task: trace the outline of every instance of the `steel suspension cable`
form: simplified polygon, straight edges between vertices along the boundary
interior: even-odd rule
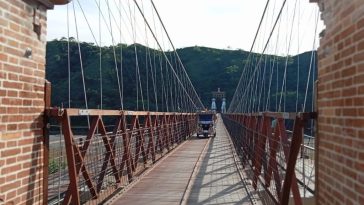
[[[171,70],[176,77],[177,81],[180,83],[183,88],[184,91],[188,96],[190,100],[193,104],[195,108],[198,108],[196,104],[188,93],[186,89],[183,85],[180,79],[174,69],[171,63],[168,58],[164,52],[162,52],[168,65],[171,69]],[[162,50],[162,48],[159,42],[150,26],[144,14],[140,8],[140,7],[136,0],[133,0],[139,11],[148,27],[150,31],[153,36],[153,37],[157,43],[159,48]]]
[[[298,3],[298,13],[297,32],[297,50],[297,68],[297,76],[296,93],[296,110],[294,111],[298,112],[299,93],[299,89],[300,75],[300,58],[299,54],[300,50],[300,18],[300,0]]]
[[[121,42],[122,42],[122,33],[121,29],[122,25],[122,17],[120,9],[119,11],[118,9],[119,13],[119,19],[120,27],[119,31],[120,41],[120,74],[121,92],[121,100],[122,98],[121,107],[122,105],[121,109],[124,110],[124,87],[123,70],[123,46]],[[121,0],[119,0],[119,7],[121,7]],[[114,2],[115,4],[117,3],[115,2]]]
[[[283,94],[284,87],[286,92],[287,71],[289,56],[290,49],[291,45],[291,43],[293,32],[294,23],[296,15],[296,10],[297,0],[295,2],[295,4],[294,11],[290,34],[288,42],[287,53],[287,57],[286,57],[284,73],[282,86],[281,91],[280,99],[279,103],[278,112],[282,111],[281,110],[281,106]],[[284,106],[286,102],[286,94],[285,92],[285,95]],[[284,110],[285,112],[285,107]],[[288,15],[287,16],[288,18]]]
[[[71,65],[70,60],[70,31],[69,26],[70,28],[69,15],[69,4],[67,4],[67,39],[68,37],[67,46],[67,58],[68,76],[68,108],[72,107],[71,106],[71,73],[70,69]]]
[[[308,91],[310,80],[311,71],[313,66],[314,52],[315,47],[316,43],[317,30],[318,26],[319,19],[319,15],[317,12],[316,17],[316,23],[315,27],[314,36],[313,47],[311,55],[309,71],[306,85],[305,97],[304,98],[304,103],[302,111],[305,112],[306,110],[306,103],[307,99]]]
[[[275,62],[277,58],[278,46],[278,42],[279,36],[280,24],[278,29],[277,36],[277,37],[274,54],[273,61],[271,60],[273,62],[270,62],[270,74],[268,90],[267,94],[267,98],[266,102],[265,111],[269,111],[271,106],[271,89],[273,78]],[[274,11],[276,7],[276,0],[274,2],[273,10]],[[273,11],[272,17],[271,25],[272,23],[273,25],[273,19],[274,12]]]
[[[144,23],[145,40],[146,45],[145,50],[145,59],[146,77],[146,86],[147,104],[147,109],[149,112],[150,108],[150,104],[149,91],[149,69],[148,65],[149,65],[148,61],[149,45],[148,38],[147,27]],[[144,13],[144,5],[142,0],[141,5],[142,10]]]
[[[261,17],[260,22],[259,24],[256,32],[255,35],[252,45],[249,52],[248,59],[249,60],[251,54],[254,47],[255,43],[256,40],[261,27],[263,21],[269,4],[270,0],[267,0],[263,13]],[[235,102],[235,97],[237,92],[243,76],[244,74],[244,73],[246,66],[243,68],[243,72],[241,76],[240,77],[237,87],[233,96],[233,97],[232,101],[230,105],[234,105],[233,104],[234,100]],[[230,111],[230,106],[229,107],[228,111],[229,109]]]
[[[203,108],[204,108],[203,104],[196,91],[187,73],[183,63],[182,62],[178,53],[176,50],[174,45],[166,28],[156,7],[153,1],[154,0],[150,0],[153,8],[156,13],[159,20],[168,39],[172,47],[174,52],[176,55],[179,62],[182,67],[182,69],[187,78],[188,82],[190,83],[191,87],[193,90],[194,94],[197,98],[202,109]]]
[[[83,66],[83,62],[82,57],[81,47],[79,39],[79,34],[78,29],[77,18],[75,9],[74,0],[72,3],[73,8],[74,18],[76,33],[78,48],[80,64],[81,73],[83,89],[84,93],[85,108],[88,109],[87,97],[85,81]],[[90,127],[90,120],[88,115],[87,117],[88,127]]]
[[[110,28],[112,43],[114,59],[115,69],[117,80],[118,87],[119,93],[120,102],[120,106],[123,107],[122,102],[123,101],[121,95],[121,88],[119,74],[117,61],[115,45],[114,37],[113,32],[111,18],[111,12],[109,2],[109,0],[106,0],[106,2],[108,9]]]
[[[167,92],[165,87],[165,83],[166,83],[164,78],[163,67],[164,64],[162,60],[164,59],[162,58],[160,53],[159,52],[159,57],[160,69],[162,84],[162,103],[163,109],[164,107],[163,105],[165,105],[165,109],[162,110],[167,110],[165,111],[169,112],[168,100],[167,96]]]
[[[260,82],[264,83],[260,85],[259,97],[258,99],[257,112],[260,112],[261,110],[261,105],[262,95],[264,99],[265,87],[265,80],[267,61],[268,55],[265,55],[264,58],[264,63],[262,76],[262,80],[261,80],[256,83]],[[265,37],[266,31],[268,20],[265,23],[263,34],[263,40]],[[274,13],[273,11],[272,13]],[[274,9],[273,10],[274,12]],[[264,42],[263,43],[264,45]]]
[[[156,51],[157,50],[153,49],[153,64],[152,69],[153,73],[152,73],[153,89],[155,98],[156,110],[157,112],[158,110],[158,98],[156,90],[157,89],[156,82],[157,77],[156,74],[156,58],[154,57],[156,57],[155,53],[156,55]],[[156,28],[154,12],[152,12],[152,18],[153,22],[154,30],[156,30]],[[155,43],[154,44],[155,46]]]
[[[268,45],[273,34],[277,24],[281,16],[283,10],[286,4],[286,1],[288,0],[284,0],[284,2],[283,2],[280,10],[277,17],[269,36],[263,50],[261,54],[258,62],[257,65],[259,65],[263,55],[265,52]],[[251,80],[252,82],[253,77],[257,71],[257,67],[255,70],[254,68],[253,74],[249,81],[247,85],[248,85],[248,88],[251,84]],[[248,89],[245,89],[243,96],[245,96],[246,90]]]
[[[101,48],[102,40],[101,23],[101,6],[99,9],[99,67],[100,89],[100,109],[103,109],[103,90],[102,73],[102,46]],[[99,0],[99,4],[101,5],[101,0]]]
[[[81,13],[82,13],[88,27],[95,42],[98,47],[98,41],[97,41],[94,33],[91,27],[87,17],[86,16],[86,15],[79,1],[80,0],[77,0],[77,2],[81,11]]]

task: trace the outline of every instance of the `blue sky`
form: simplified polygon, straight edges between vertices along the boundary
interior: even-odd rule
[[[154,0],[170,35],[177,48],[197,45],[225,49],[238,49],[249,50],[251,45],[265,5],[267,0]],[[56,6],[48,15],[48,40],[67,36],[67,28],[69,28],[70,36],[76,37],[75,20],[73,13],[73,4],[74,2],[79,37],[80,41],[99,43],[101,29],[101,45],[107,45],[116,44],[121,42],[130,44],[136,42],[153,47],[157,46],[150,32],[146,28],[142,19],[132,0],[74,0],[69,6],[69,26],[67,26],[67,6]],[[320,20],[318,30],[315,34],[316,18],[318,14],[318,7],[307,0],[288,0],[281,19],[266,52],[280,55],[301,53],[318,46],[318,33],[324,28]],[[283,0],[271,0],[268,9],[254,52],[261,52]],[[161,30],[161,26],[152,12],[150,0],[138,0],[139,5],[143,7],[148,20],[164,50],[171,49],[166,37]],[[101,12],[103,16],[100,24],[98,4],[101,1]],[[316,35],[316,46],[313,45],[313,40]],[[82,12],[81,7],[85,13],[86,19]]]

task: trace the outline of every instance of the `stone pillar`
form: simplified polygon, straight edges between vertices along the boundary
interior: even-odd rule
[[[364,0],[319,0],[318,3],[322,12],[322,17],[326,26],[326,30],[322,34],[320,45],[318,52],[319,65],[318,72],[318,90],[317,101],[319,117],[318,119],[317,156],[316,178],[317,204],[364,204]]]

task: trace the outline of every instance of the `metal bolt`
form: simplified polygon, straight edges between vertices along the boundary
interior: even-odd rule
[[[28,47],[29,48],[26,48],[24,56],[25,57],[30,59],[32,56],[32,49]]]

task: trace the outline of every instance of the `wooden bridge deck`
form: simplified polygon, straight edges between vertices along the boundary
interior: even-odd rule
[[[172,204],[251,204],[245,189],[241,181],[239,173],[235,164],[231,145],[226,131],[221,119],[219,119],[217,125],[217,137],[208,139],[201,139],[193,138],[179,147],[168,156],[143,177],[132,187],[118,198],[113,201],[112,204],[132,204],[136,205],[141,204],[157,205]]]

